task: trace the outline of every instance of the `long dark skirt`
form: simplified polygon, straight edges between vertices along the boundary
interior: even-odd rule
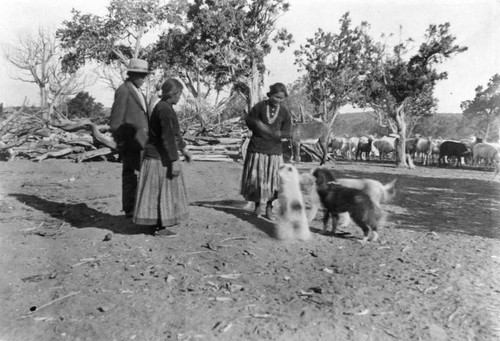
[[[188,200],[182,170],[180,175],[171,179],[166,178],[167,168],[162,166],[161,160],[155,159],[147,158],[142,162],[136,198],[133,222],[142,225],[156,225],[165,227],[175,225],[187,219],[189,214],[188,209]]]
[[[279,169],[283,163],[283,159],[282,155],[270,155],[252,152],[248,152],[245,159],[241,183],[241,193],[247,201],[258,202],[265,202],[276,199],[277,197],[279,182],[279,177],[278,175]]]

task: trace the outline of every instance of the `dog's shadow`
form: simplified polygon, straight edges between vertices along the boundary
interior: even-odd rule
[[[219,201],[196,201],[191,203],[191,205],[196,206],[211,208],[234,216],[244,221],[249,223],[269,236],[275,239],[276,235],[276,231],[275,224],[271,221],[264,218],[255,216],[251,209],[247,207],[247,202],[239,200],[221,200]]]
[[[311,232],[320,235],[318,236],[322,236],[330,238],[334,238],[350,240],[360,240],[360,237],[357,236],[351,232],[342,230],[341,229],[337,229],[335,234],[330,231],[325,232],[327,233],[322,233],[322,228],[316,228],[311,226],[312,222],[309,227]],[[350,228],[352,227],[347,227]]]
[[[134,234],[151,234],[151,227],[142,225],[137,225],[132,223],[131,219],[127,219],[123,214],[117,216],[101,212],[90,207],[84,203],[77,203],[71,204],[52,201],[34,195],[22,194],[9,194],[20,202],[31,207],[36,210],[44,212],[53,218],[64,221],[77,228],[84,228],[91,227],[105,229],[117,234],[133,235]]]

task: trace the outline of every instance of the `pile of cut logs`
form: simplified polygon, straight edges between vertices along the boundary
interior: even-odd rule
[[[107,125],[96,125],[87,119],[76,121],[61,119],[49,123],[35,114],[30,114],[21,109],[16,111],[4,112],[0,118],[0,159],[9,160],[16,158],[26,158],[38,162],[48,158],[69,158],[79,162],[87,160],[116,160],[118,157],[115,143]],[[228,120],[217,125],[204,126],[202,137],[198,132],[202,130],[199,124],[187,127],[184,136],[194,160],[233,162],[242,159],[242,145],[249,132],[239,117]]]

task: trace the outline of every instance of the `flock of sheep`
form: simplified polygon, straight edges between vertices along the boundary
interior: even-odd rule
[[[495,168],[495,176],[499,172],[500,154],[500,143],[491,143],[483,142],[482,139],[474,137],[468,140],[457,141],[449,140],[415,137],[406,140],[406,153],[410,155],[412,159],[420,158],[422,165],[434,165],[432,164],[446,165],[452,158],[458,167],[464,162],[470,165],[479,166],[484,162],[486,166]],[[343,137],[331,136],[328,150],[335,156],[353,160],[376,158],[380,160],[392,160],[395,154],[397,134],[378,138],[372,136],[354,137]]]

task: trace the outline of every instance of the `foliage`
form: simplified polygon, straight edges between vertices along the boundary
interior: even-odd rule
[[[435,69],[435,65],[442,62],[453,55],[465,51],[466,47],[454,45],[456,38],[449,33],[449,23],[437,25],[430,25],[425,34],[424,41],[420,46],[417,53],[405,61],[404,56],[411,50],[409,44],[413,39],[395,46],[392,55],[386,52],[387,46],[381,46],[379,53],[379,63],[374,65],[365,81],[366,99],[371,106],[379,108],[387,108],[387,115],[394,115],[396,107],[400,105],[406,100],[413,100],[416,104],[421,103],[423,108],[428,107],[434,103],[430,96],[437,81],[447,78],[447,72],[439,72]]]
[[[482,86],[478,86],[475,90],[475,96],[473,100],[469,100],[461,102],[461,107],[463,111],[463,116],[468,119],[475,121],[475,129],[483,131],[485,140],[490,139],[491,127],[496,119],[500,131],[500,74],[495,74],[489,81],[485,90]]]
[[[469,120],[458,114],[436,113],[431,116],[425,117],[408,137],[413,137],[417,135],[435,138],[457,140],[466,139],[476,135]],[[365,112],[358,112],[342,114],[339,115],[333,127],[333,134],[337,136],[366,136],[370,135],[377,136],[384,136],[392,133],[389,127],[382,127],[378,122],[375,112],[371,111]]]
[[[180,0],[163,5],[160,0],[111,0],[108,8],[108,14],[103,17],[91,14],[82,14],[79,10],[72,9],[72,20],[62,22],[64,26],[57,31],[57,35],[60,39],[63,47],[67,52],[63,59],[63,65],[67,70],[74,71],[90,60],[109,65],[118,62],[127,65],[129,58],[139,58],[148,59],[148,49],[143,44],[143,38],[150,30],[157,27],[166,22],[174,23],[179,20],[178,11],[184,2]]]
[[[345,13],[339,21],[341,31],[337,34],[330,33],[320,29],[315,33],[314,38],[307,39],[307,43],[295,51],[296,60],[295,64],[299,64],[299,69],[306,72],[307,88],[310,95],[310,99],[315,106],[317,112],[322,114],[324,120],[333,121],[339,110],[343,105],[357,101],[358,92],[369,65],[374,58],[375,46],[367,31],[369,27],[368,23],[362,22],[359,26],[352,28],[349,13]]]
[[[385,121],[393,124],[393,128],[402,138],[399,142],[397,150],[397,162],[398,166],[406,167],[405,152],[405,139],[407,132],[406,114],[413,115],[427,115],[431,112],[435,102],[432,95],[436,82],[447,77],[447,72],[438,72],[435,66],[455,54],[464,52],[467,48],[455,44],[456,39],[449,31],[449,23],[437,25],[430,25],[416,54],[407,59],[403,58],[410,52],[409,44],[411,39],[394,47],[392,54],[387,52],[387,46],[379,45],[377,63],[370,64],[373,66],[365,80],[364,89],[364,96],[360,102],[364,105],[371,106],[379,116],[381,121]]]
[[[304,121],[311,117],[316,117],[320,114],[315,111],[315,106],[310,100],[310,95],[307,86],[307,76],[302,76],[293,83],[288,85],[287,88],[289,95],[285,100],[284,104],[289,110],[292,113],[294,120],[301,122]]]
[[[218,93],[228,84],[237,85],[237,89],[243,89],[242,94],[247,96],[249,105],[253,105],[257,97],[257,88],[262,82],[262,75],[265,69],[263,59],[271,50],[271,41],[283,44],[278,47],[282,49],[291,43],[291,35],[284,30],[277,30],[276,22],[280,15],[288,10],[289,6],[284,0],[228,0],[212,1],[196,0],[189,7],[184,27],[172,28],[162,35],[153,51],[154,59],[156,63],[179,71],[179,76],[183,78],[194,96],[202,96],[199,92],[201,83],[208,88],[205,92],[205,98],[212,88]]]
[[[100,102],[96,102],[95,99],[86,92],[81,91],[73,98],[68,101],[67,104],[68,115],[66,116],[70,119],[79,118],[88,118],[92,121],[98,123],[102,123],[103,119],[104,106]]]

